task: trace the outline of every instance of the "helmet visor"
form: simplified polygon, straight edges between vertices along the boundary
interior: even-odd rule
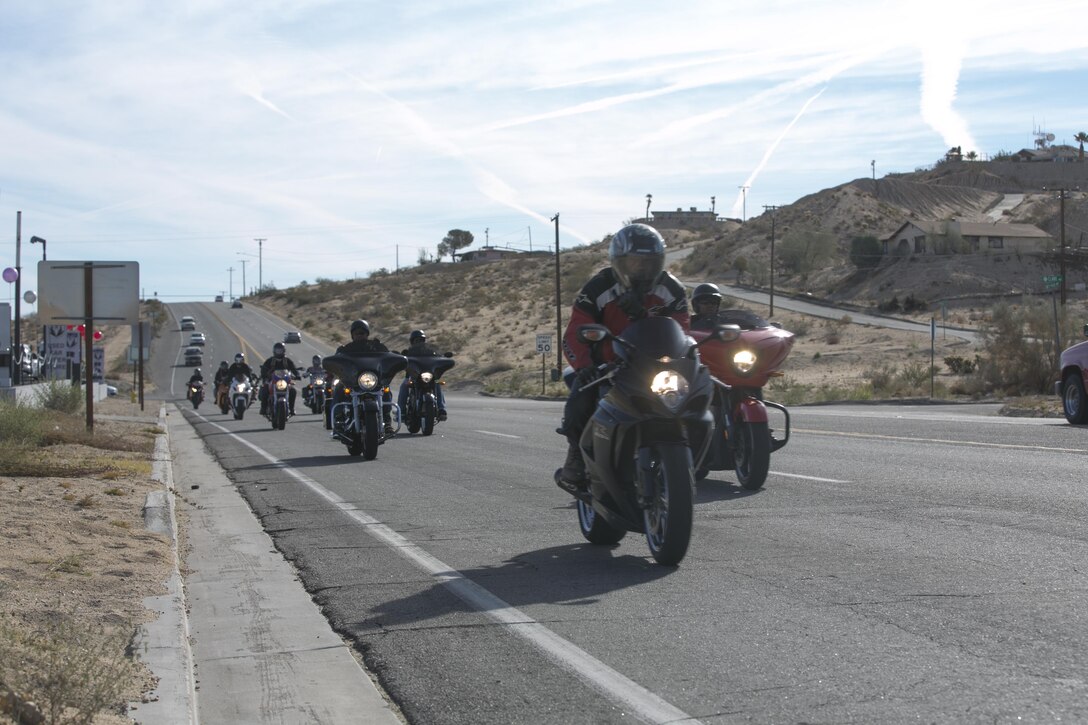
[[[626,288],[645,293],[650,291],[656,284],[664,270],[664,254],[629,254],[624,256],[616,258],[613,263],[613,269],[618,279]]]

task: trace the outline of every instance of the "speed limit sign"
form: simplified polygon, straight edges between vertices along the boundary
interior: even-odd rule
[[[552,346],[552,337],[548,334],[538,334],[536,337],[536,351],[539,353],[546,353],[551,352]]]

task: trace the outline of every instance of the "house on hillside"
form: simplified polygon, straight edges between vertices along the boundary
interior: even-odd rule
[[[1079,160],[1079,148],[1075,146],[1061,144],[1063,145],[1052,145],[1034,149],[1023,149],[1012,156],[1013,160],[1025,162],[1075,162]]]
[[[472,261],[480,261],[489,262],[512,258],[521,255],[522,251],[511,249],[504,249],[491,246],[484,246],[478,249],[470,250],[460,253],[454,253],[452,256],[455,261],[465,262]]]
[[[658,229],[712,229],[719,220],[715,211],[698,211],[696,207],[690,207],[689,211],[678,208],[674,211],[653,211],[651,215],[652,220],[643,220]]]
[[[1048,233],[1031,224],[982,223],[972,222],[911,220],[906,222],[891,235],[882,240],[884,255],[891,256],[931,255],[954,253],[974,253],[986,251],[1039,253],[1053,248],[1054,240]]]

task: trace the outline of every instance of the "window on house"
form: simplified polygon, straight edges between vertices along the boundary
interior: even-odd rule
[[[914,249],[915,253],[924,253],[926,248],[924,236],[916,236],[914,239]]]
[[[1003,248],[1003,237],[988,237],[988,245],[990,249],[999,249]]]

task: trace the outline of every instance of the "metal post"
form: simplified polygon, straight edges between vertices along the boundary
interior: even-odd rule
[[[17,211],[16,250],[16,263],[15,267],[17,275],[15,282],[14,317],[13,354],[10,358],[13,362],[12,377],[12,385],[19,385],[22,380],[22,367],[21,326],[20,322],[21,310],[21,262],[20,258],[21,238],[21,211]]]
[[[233,274],[234,268],[232,267],[227,270],[230,274],[229,278],[230,282],[229,286],[231,299],[233,299]]]
[[[1064,307],[1067,299],[1066,290],[1066,267],[1065,244],[1065,201],[1067,190],[1063,188],[1059,189],[1060,209],[1060,290],[1061,303]]]
[[[563,340],[561,300],[560,263],[559,218],[559,212],[551,219],[555,224],[555,277],[557,348],[556,368],[553,377],[553,382],[562,379],[562,369],[561,362],[562,358]],[[649,195],[647,195],[647,210],[649,207]]]
[[[773,317],[774,313],[774,269],[775,247],[775,217],[774,213],[779,206],[773,205],[764,205],[764,209],[771,212],[771,228],[770,251],[770,265],[769,269],[770,275],[770,295],[769,312],[768,317]]]
[[[85,262],[84,267],[84,362],[86,393],[86,430],[93,434],[94,423],[93,416],[94,391],[93,386],[93,262]]]
[[[139,403],[142,412],[144,409],[144,360],[143,351],[144,347],[143,322],[138,320],[138,340],[139,344],[138,359],[139,383]]]
[[[267,238],[255,238],[259,245],[259,274],[258,295],[263,289],[263,242]]]

